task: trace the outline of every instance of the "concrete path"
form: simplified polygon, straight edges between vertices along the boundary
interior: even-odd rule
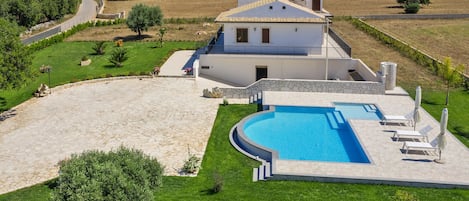
[[[173,54],[161,67],[160,74],[158,75],[163,76],[182,76],[186,75],[185,70],[184,72],[184,67],[190,67],[192,68],[194,62],[197,56],[196,55],[196,51],[192,50],[185,50],[183,51],[178,51]]]
[[[58,176],[58,162],[68,157],[72,154],[94,149],[111,150],[123,145],[143,150],[147,154],[156,157],[166,168],[166,175],[178,175],[179,170],[188,156],[188,150],[199,157],[203,156],[215,117],[220,99],[210,99],[201,97],[203,88],[213,88],[218,83],[204,79],[198,80],[187,78],[158,78],[149,79],[130,79],[89,83],[81,83],[54,88],[52,94],[44,98],[32,99],[17,107],[15,116],[0,122],[0,194],[39,183]]]

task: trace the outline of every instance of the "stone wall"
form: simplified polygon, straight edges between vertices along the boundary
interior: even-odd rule
[[[263,91],[282,91],[305,92],[315,92],[338,93],[365,94],[385,94],[385,89],[384,84],[378,82],[360,81],[356,81],[314,80],[299,80],[277,79],[262,79],[246,87],[220,88],[223,92],[223,95],[228,98],[248,98],[253,95]]]

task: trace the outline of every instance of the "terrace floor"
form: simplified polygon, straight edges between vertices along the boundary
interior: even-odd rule
[[[439,186],[439,184],[451,184],[469,187],[469,149],[460,142],[448,131],[446,132],[447,145],[442,154],[444,165],[432,161],[438,157],[437,153],[427,154],[417,151],[411,152],[407,155],[401,150],[403,142],[397,142],[392,139],[393,133],[388,131],[394,129],[412,129],[412,127],[393,125],[384,126],[377,121],[363,120],[351,120],[350,123],[372,164],[362,164],[344,163],[278,160],[276,166],[276,174],[286,175],[357,179],[369,181],[383,180],[393,182],[404,183],[408,185],[416,185],[416,183],[425,183],[429,186]],[[397,95],[374,95],[319,93],[281,92],[264,92],[263,105],[280,105],[313,106],[333,107],[333,102],[369,103],[377,105],[382,113],[390,115],[405,115],[414,109],[414,100],[410,97],[401,93]],[[434,128],[429,134],[429,141],[433,140],[438,134],[440,129],[439,122],[429,115],[426,111],[421,108],[421,120],[417,126],[417,130],[426,125],[430,125]],[[448,117],[451,118],[451,110]]]

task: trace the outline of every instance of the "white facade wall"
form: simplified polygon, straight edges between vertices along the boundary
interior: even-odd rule
[[[256,66],[267,66],[268,78],[291,79],[300,79],[325,80],[325,59],[321,58],[313,58],[305,56],[291,56],[269,55],[244,55],[222,54],[208,54],[204,55],[200,55],[200,73],[207,75],[236,84],[240,86],[247,86],[256,81]],[[328,79],[335,79],[348,80],[348,70],[353,68],[351,59],[329,59]]]
[[[253,53],[288,54],[306,54],[310,55],[321,54],[323,42],[324,24],[299,23],[224,23],[224,51],[230,53]],[[236,42],[237,28],[248,28],[248,43],[240,43]],[[262,43],[262,28],[270,28],[270,43]]]

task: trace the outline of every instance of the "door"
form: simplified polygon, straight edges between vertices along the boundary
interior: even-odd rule
[[[256,66],[256,81],[257,81],[263,78],[267,78],[268,77],[268,73],[267,66]]]

